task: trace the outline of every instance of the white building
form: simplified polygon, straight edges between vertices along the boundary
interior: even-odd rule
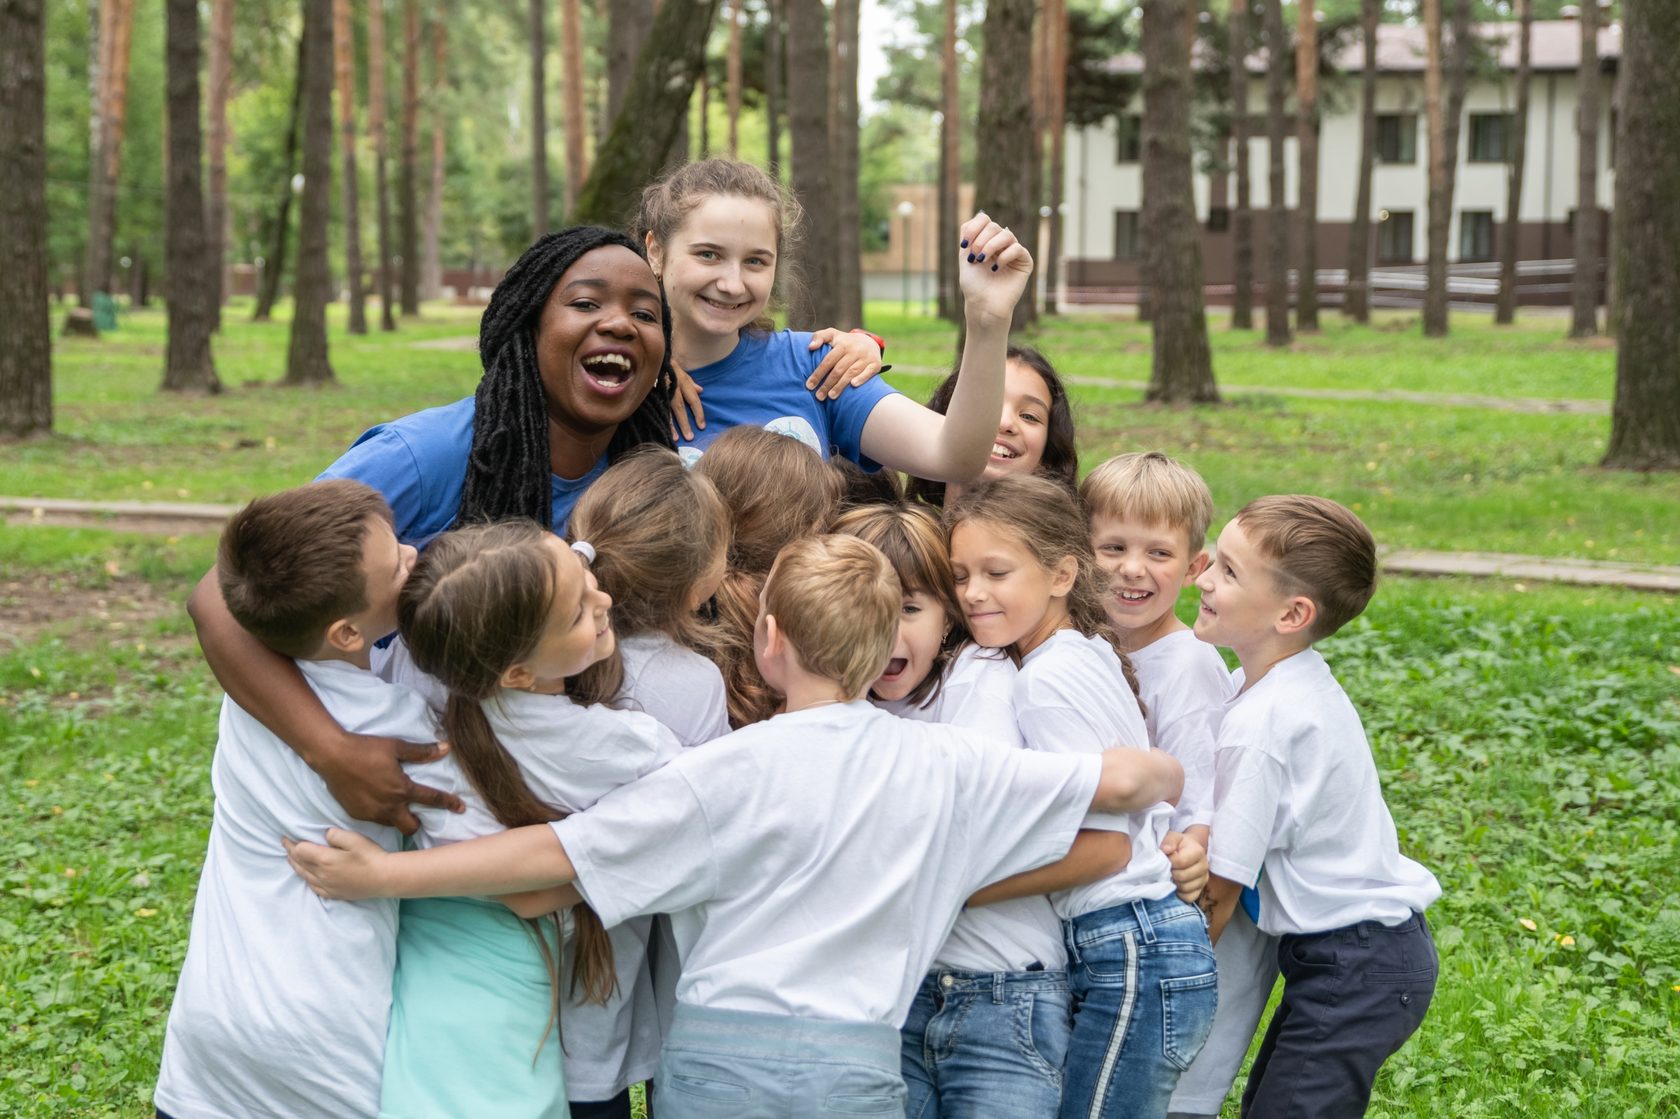
[[[1103,124],[1067,131],[1064,221],[1068,299],[1122,299],[1138,286],[1139,215],[1141,192],[1138,133],[1142,102],[1141,93]],[[1402,266],[1426,259],[1428,153],[1424,98],[1425,38],[1422,26],[1382,24],[1378,37],[1377,160],[1373,178],[1371,251],[1373,264]],[[1574,20],[1532,24],[1530,98],[1519,231],[1519,258],[1528,262],[1573,257],[1572,223],[1577,191],[1577,116],[1580,27]],[[1496,55],[1501,74],[1497,81],[1470,75],[1459,134],[1449,257],[1454,262],[1494,261],[1498,251],[1497,230],[1504,223],[1517,55],[1517,23],[1487,23],[1476,28]],[[1321,79],[1318,268],[1344,269],[1357,188],[1360,141],[1360,78],[1364,49],[1356,38],[1333,62],[1339,77]],[[1235,201],[1234,173],[1198,171],[1195,178],[1196,211],[1201,222],[1204,277],[1212,300],[1226,301],[1232,276],[1231,208]],[[1268,196],[1264,53],[1259,51],[1248,60],[1251,207],[1255,213],[1256,278],[1263,277]],[[1599,29],[1600,97],[1598,203],[1607,213],[1613,194],[1613,90],[1622,37],[1619,24]],[[1295,206],[1298,176],[1292,76],[1289,137],[1285,142],[1286,201]],[[1110,62],[1115,71],[1141,74],[1142,59],[1128,54]],[[1234,167],[1227,140],[1225,166]],[[1533,295],[1544,301],[1544,284]]]

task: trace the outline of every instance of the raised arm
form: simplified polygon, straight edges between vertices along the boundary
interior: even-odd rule
[[[390,852],[355,832],[334,828],[326,833],[328,846],[282,839],[292,868],[322,897],[353,900],[371,897],[435,897],[512,895],[569,885],[575,879],[575,870],[553,829],[543,823],[514,829],[490,836],[418,851]]]
[[[985,470],[1003,407],[1005,361],[1012,315],[1032,272],[1032,257],[1011,233],[980,212],[963,225],[958,275],[965,302],[966,331],[958,381],[944,417],[900,395],[885,397],[873,408],[860,436],[862,453],[887,467],[931,480],[959,483],[971,482]]]
[[[411,835],[419,825],[408,804],[417,803],[454,811],[463,809],[458,797],[410,781],[400,763],[432,761],[447,752],[446,746],[347,733],[328,713],[292,661],[269,650],[244,630],[226,609],[214,566],[193,591],[187,603],[206,661],[228,696],[289,746],[323,778],[334,797],[355,818],[394,826]]]

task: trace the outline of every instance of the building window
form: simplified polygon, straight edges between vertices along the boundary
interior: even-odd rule
[[[1224,232],[1228,230],[1230,219],[1230,209],[1226,207],[1210,207],[1206,223],[1206,229],[1210,232]]]
[[[1469,116],[1470,129],[1468,158],[1470,162],[1506,162],[1510,159],[1514,124],[1512,115],[1501,113],[1474,113]]]
[[[1127,261],[1139,259],[1138,219],[1140,215],[1135,211],[1126,211],[1116,210],[1115,215],[1114,258],[1118,260]]]
[[[1410,211],[1383,211],[1387,216],[1379,221],[1376,253],[1378,264],[1396,264],[1411,263],[1413,259],[1414,233],[1414,213]]]
[[[1416,160],[1416,143],[1417,119],[1416,114],[1377,115],[1376,122],[1377,127],[1375,151],[1377,160],[1382,163],[1399,164],[1414,164]]]
[[[1466,262],[1490,261],[1495,258],[1493,246],[1494,226],[1492,211],[1460,211],[1459,261]]]
[[[1116,119],[1116,163],[1136,163],[1140,161],[1141,151],[1141,117],[1136,114],[1117,114]]]

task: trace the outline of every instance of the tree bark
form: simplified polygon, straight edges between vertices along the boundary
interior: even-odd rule
[[[1191,141],[1191,43],[1185,33],[1186,0],[1144,0],[1142,8],[1144,114],[1142,123],[1143,171],[1154,216],[1148,234],[1161,245],[1152,262],[1153,338],[1152,373],[1145,399],[1170,403],[1218,401],[1219,397],[1213,377],[1205,313],[1199,225],[1195,211]]]
[[[1296,330],[1303,332],[1319,332],[1317,283],[1317,191],[1319,169],[1318,140],[1317,74],[1319,59],[1314,0],[1297,0],[1296,78],[1297,82],[1298,196],[1297,207],[1300,247],[1297,289]]]
[[[802,290],[791,302],[789,324],[808,329],[840,323],[839,270],[837,266],[838,232],[835,220],[836,199],[834,176],[829,166],[830,149],[828,90],[829,61],[827,14],[820,0],[786,0],[789,73],[799,78],[789,83],[788,109],[793,189],[806,214],[805,238],[796,255]]]
[[[1509,171],[1505,220],[1500,229],[1500,284],[1496,307],[1495,323],[1513,324],[1517,302],[1518,237],[1520,226],[1522,189],[1526,156],[1526,138],[1531,78],[1531,53],[1533,0],[1517,0],[1519,20],[1519,54],[1516,78],[1513,141]]]
[[[978,130],[980,148],[976,162],[976,205],[1000,225],[1011,229],[1024,244],[1038,223],[1036,136],[1030,84],[1020,81],[1021,59],[1031,58],[1035,4],[1024,0],[991,0],[986,7]],[[1036,287],[1030,283],[1014,311],[1011,328],[1017,330],[1036,317]]]
[[[742,0],[729,0],[728,25],[729,29],[726,68],[727,150],[731,160],[739,157],[739,119],[742,103],[742,37],[744,14]]]
[[[214,328],[220,330],[220,309],[231,295],[231,255],[228,242],[231,222],[226,193],[227,108],[231,83],[233,0],[212,0],[209,42],[208,77],[208,194],[206,210],[206,231],[215,287],[212,304]]]
[[[1342,308],[1345,317],[1359,323],[1370,323],[1369,289],[1372,188],[1375,158],[1377,64],[1376,47],[1382,0],[1361,0],[1361,31],[1363,50],[1361,77],[1361,124],[1358,181],[1354,211],[1349,240],[1346,283]]]
[[[103,0],[99,10],[97,119],[92,130],[93,142],[90,162],[89,225],[84,289],[80,294],[82,303],[87,306],[94,292],[111,293],[114,256],[116,195],[125,126],[128,77],[130,66],[134,0]]]
[[[1680,470],[1680,195],[1673,187],[1680,177],[1680,73],[1680,8],[1667,0],[1624,0],[1622,50],[1616,150],[1614,259],[1618,345],[1616,387],[1606,466],[1621,469]]]
[[[365,293],[360,244],[357,156],[357,139],[352,0],[333,0],[334,46],[335,69],[342,149],[343,203],[345,222],[345,262],[348,286],[348,329],[350,334],[366,334]]]
[[[570,217],[575,211],[577,196],[587,173],[586,158],[586,118],[583,93],[584,71],[582,48],[580,0],[562,0],[562,86],[566,168],[563,196],[565,213]]]
[[[424,215],[421,278],[422,298],[435,300],[441,297],[441,264],[440,257],[441,209],[445,175],[446,116],[444,106],[448,91],[446,26],[442,18],[434,16],[431,23],[432,68],[431,99],[431,140],[429,185]]]
[[[284,179],[280,186],[280,193],[269,256],[263,264],[257,301],[253,313],[253,321],[269,321],[279,292],[288,248],[290,214],[293,195],[292,180],[296,167],[304,91],[306,40],[300,35],[296,51],[296,74],[284,153]]]
[[[609,132],[621,109],[640,53],[653,20],[656,6],[654,0],[614,0],[608,7],[607,111]]]
[[[1228,28],[1232,113],[1232,139],[1236,197],[1232,215],[1233,283],[1231,329],[1253,330],[1254,235],[1251,195],[1248,58],[1250,45],[1250,21],[1247,0],[1231,0]]]
[[[1426,281],[1423,315],[1423,333],[1430,337],[1446,336],[1449,329],[1448,259],[1450,229],[1458,160],[1458,145],[1470,50],[1470,0],[1452,0],[1452,48],[1449,55],[1442,45],[1441,0],[1424,0],[1428,55],[1425,78],[1430,148]],[[1443,64],[1449,67],[1444,106],[1441,86]]]
[[[1572,287],[1572,313],[1570,338],[1588,337],[1598,333],[1597,317],[1600,291],[1602,217],[1597,199],[1601,76],[1597,51],[1598,9],[1596,0],[1586,0],[1579,8],[1580,56],[1577,80],[1579,95],[1577,111],[1577,199],[1574,228],[1575,266]],[[1670,144],[1680,140],[1670,137]]]
[[[785,34],[783,24],[781,0],[767,0],[766,51],[766,72],[765,79],[767,127],[768,169],[771,176],[779,182],[782,178],[783,162],[781,151],[782,118],[785,98],[784,63]]]
[[[629,90],[606,141],[597,152],[594,165],[581,190],[573,220],[621,228],[626,225],[645,184],[657,176],[667,161],[704,60],[705,43],[720,0],[662,3],[638,60]]]
[[[1289,303],[1290,221],[1285,195],[1285,169],[1284,148],[1286,129],[1285,108],[1289,61],[1281,0],[1262,0],[1264,7],[1264,27],[1267,55],[1268,163],[1268,248],[1266,294],[1266,341],[1269,346],[1284,346],[1290,343]]]
[[[1047,125],[1049,136],[1049,195],[1047,203],[1051,211],[1048,221],[1049,241],[1045,262],[1046,291],[1043,307],[1044,314],[1058,314],[1063,246],[1063,226],[1062,205],[1065,189],[1065,137],[1067,66],[1067,23],[1066,0],[1049,0],[1045,8],[1049,107]]]
[[[546,0],[529,0],[532,106],[531,110],[533,207],[533,237],[539,237],[549,231],[549,202],[546,106]]]
[[[211,352],[214,289],[205,233],[205,212],[201,178],[202,145],[199,118],[199,16],[197,0],[166,0],[166,94],[168,170],[166,199],[167,319],[166,365],[162,388],[168,391],[215,393],[221,391]]]
[[[418,0],[403,0],[404,38],[398,195],[400,254],[401,258],[399,276],[401,313],[406,317],[419,315],[418,135],[420,47]]]
[[[331,182],[333,50],[332,0],[304,0],[304,35],[308,45],[305,54],[303,146],[304,185],[301,198],[299,248],[294,289],[294,309],[284,383],[288,385],[314,385],[335,380],[329,360],[324,311],[330,298],[327,250]]]
[[[387,176],[388,154],[384,0],[371,0],[368,25],[369,97],[369,129],[373,139],[375,158],[376,222],[377,262],[374,274],[380,305],[381,330],[388,332],[396,330],[391,269],[389,194]]]
[[[833,11],[833,101],[830,114],[830,130],[836,198],[835,217],[839,304],[836,324],[850,328],[863,326],[859,201],[858,196],[859,161],[858,92],[859,0],[835,0]]]
[[[0,272],[0,322],[7,323],[5,344],[0,346],[0,439],[50,433],[52,425],[51,352],[47,275],[45,40],[45,11],[41,0],[0,0],[0,252],[7,264]]]
[[[956,259],[951,247],[956,244],[962,218],[958,211],[960,179],[960,141],[961,129],[959,87],[957,0],[943,0],[939,193],[936,238],[938,249],[934,254],[938,262],[938,316],[957,324],[964,320]]]

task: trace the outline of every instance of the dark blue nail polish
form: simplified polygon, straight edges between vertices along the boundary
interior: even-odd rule
[[[999,265],[995,263],[991,265],[991,271],[995,272],[999,270]]]
[[[967,262],[972,263],[976,262],[976,258],[975,254],[971,253],[967,255]]]
[[[983,262],[985,261],[985,255],[987,255],[983,252],[977,256],[978,261]]]
[[[964,248],[968,248],[969,242],[967,238],[961,240],[960,247]]]

